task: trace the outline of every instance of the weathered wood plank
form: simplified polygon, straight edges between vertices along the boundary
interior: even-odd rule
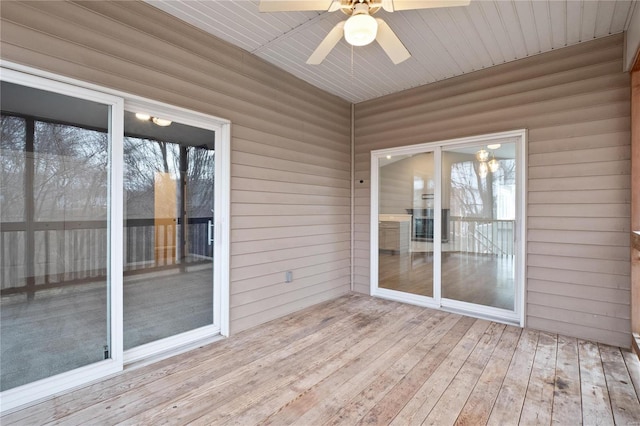
[[[610,403],[610,399],[599,350],[597,344],[582,340],[578,340],[581,383],[581,390],[583,410],[583,423],[586,425],[613,425],[614,421]]]
[[[554,393],[554,382],[557,348],[557,336],[546,333],[540,333],[534,361],[520,418],[522,424],[530,424],[543,425],[551,423],[551,415]]]
[[[599,344],[600,355],[609,393],[615,424],[620,425],[640,423],[640,407],[638,398],[623,357],[620,348]]]
[[[515,352],[522,329],[515,327],[507,327],[503,333],[500,341],[466,402],[455,423],[458,426],[472,426],[482,424],[486,424],[488,420],[506,374],[511,360]]]
[[[393,425],[402,425],[420,423],[424,421],[439,399],[460,369],[484,334],[490,324],[486,321],[482,320],[478,320],[469,330],[452,351],[448,355],[445,361],[434,372],[398,414],[391,423]]]
[[[582,422],[582,411],[580,387],[580,375],[579,368],[577,339],[560,335],[558,338],[558,348],[556,362],[556,367],[554,385],[555,388],[554,393],[552,415],[552,424],[563,425]]]
[[[479,379],[489,359],[496,348],[506,326],[501,324],[492,323],[476,346],[459,371],[422,424],[432,425],[436,425],[454,424],[459,415],[461,410]]]
[[[534,360],[539,334],[537,331],[525,330],[521,335],[517,347],[510,364],[509,369],[495,403],[487,424],[494,425],[517,424],[519,420],[524,402],[529,379]]]

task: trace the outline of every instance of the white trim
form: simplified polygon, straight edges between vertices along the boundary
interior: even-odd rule
[[[109,280],[111,284],[109,297],[111,332],[109,346],[110,356],[122,366],[123,362],[123,281],[124,261],[123,257],[124,249],[124,201],[123,172],[124,168],[123,149],[124,121],[124,101],[118,97],[118,102],[111,110],[111,125],[109,131],[111,138],[111,152],[109,168],[110,187],[108,204],[109,216]]]
[[[34,404],[43,400],[49,399],[62,392],[86,385],[91,382],[103,379],[110,375],[120,372],[123,368],[122,364],[113,359],[109,359],[85,366],[7,390],[0,393],[0,412],[4,415],[24,406]]]
[[[213,305],[218,307],[214,323],[219,329],[221,335],[228,337],[230,333],[230,236],[230,220],[231,214],[230,210],[231,142],[231,124],[227,122],[220,125],[219,136],[216,142],[216,153],[221,153],[221,155],[216,154],[215,187],[215,214],[216,228],[220,230],[219,239],[215,242],[214,257],[214,297],[217,297],[218,303]]]
[[[474,136],[371,151],[370,220],[370,288],[371,295],[412,304],[431,307],[520,326],[525,327],[526,265],[526,219],[527,133],[526,129],[508,131]],[[378,287],[378,226],[379,198],[379,159],[388,155],[409,155],[430,152],[434,152],[435,211],[440,213],[442,206],[442,149],[446,147],[462,148],[481,144],[486,141],[507,138],[518,139],[516,143],[516,163],[519,169],[516,176],[516,247],[516,255],[515,276],[517,284],[515,290],[513,311],[442,298],[441,289],[441,257],[442,253],[441,230],[441,214],[436,214],[434,218],[434,256],[433,299],[426,297],[385,289]]]
[[[516,237],[516,245],[520,254],[516,259],[517,263],[516,268],[516,277],[523,284],[515,289],[521,293],[515,300],[519,305],[519,324],[522,328],[526,326],[526,303],[527,281],[527,268],[526,264],[528,235],[527,234],[527,206],[528,188],[527,184],[528,180],[528,130],[524,129],[521,132],[521,141],[516,146],[517,164],[519,167],[516,183],[516,191],[518,203],[516,207],[516,218],[518,222]]]
[[[436,147],[434,151],[434,155],[433,159],[434,163],[434,182],[435,186],[434,197],[434,238],[433,277],[433,296],[435,303],[441,305],[442,294],[441,287],[442,253],[442,191],[442,147]]]
[[[372,151],[370,165],[370,295],[383,297],[380,291],[384,289],[378,288],[379,274],[379,188],[379,159],[384,154],[374,155],[374,151]]]
[[[215,135],[214,215],[213,219],[215,235],[214,239],[213,272],[212,280],[213,290],[213,324],[196,330],[206,330],[211,334],[205,335],[188,332],[142,345],[138,348],[131,348],[125,352],[125,363],[138,361],[144,356],[154,356],[158,353],[167,351],[175,347],[218,334],[229,336],[229,297],[230,233],[229,228],[230,206],[230,123],[225,120],[221,121],[215,117],[181,108],[174,107],[162,102],[136,98],[134,99],[125,99],[125,110],[131,112],[142,112],[168,119],[182,124],[214,131]]]
[[[125,364],[129,364],[141,361],[141,360],[157,356],[163,353],[182,346],[188,345],[194,342],[213,337],[220,334],[220,329],[215,326],[211,325],[202,327],[182,333],[164,338],[126,350],[124,353],[124,360]]]
[[[377,297],[409,304],[425,307],[436,309],[440,309],[440,305],[432,298],[415,294],[382,288],[376,288],[372,295]]]

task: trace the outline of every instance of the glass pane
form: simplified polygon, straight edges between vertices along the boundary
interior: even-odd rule
[[[433,262],[434,214],[434,157],[432,152],[412,155],[390,156],[380,159],[379,166],[379,274],[378,287],[416,294],[433,298]]]
[[[213,218],[214,196],[214,132],[174,123],[167,127],[158,126],[149,120],[139,121],[132,112],[125,114],[125,133],[124,153],[125,169],[125,269],[124,292],[124,348],[128,349],[163,338],[171,336],[213,323],[213,228],[209,226]]]
[[[442,248],[442,297],[482,305],[505,309],[513,311],[515,300],[515,254],[514,237],[516,205],[516,176],[515,143],[508,140],[497,140],[488,145],[443,151],[443,220],[448,222],[449,240]],[[450,218],[445,218],[450,210]]]
[[[1,389],[5,390],[109,358],[108,255],[108,188],[110,144],[108,133],[109,106],[3,82],[0,153],[1,173],[0,199],[2,203],[0,233],[1,319],[0,345],[1,349]]]

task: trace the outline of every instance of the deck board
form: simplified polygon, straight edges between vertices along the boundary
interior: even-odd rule
[[[538,332],[434,310],[353,294],[298,312],[200,348],[145,366],[129,370],[103,381],[3,416],[1,425],[32,424],[226,424],[231,425],[280,424],[435,424],[439,425],[526,424],[581,424],[640,424],[640,404],[634,382],[640,369],[637,357],[628,351],[560,335]]]

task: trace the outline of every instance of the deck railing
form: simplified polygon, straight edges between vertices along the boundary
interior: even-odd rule
[[[511,220],[498,220],[457,217],[451,217],[450,224],[450,236],[449,241],[457,251],[470,253],[487,254],[506,256],[513,256],[515,253],[514,234],[515,226],[515,221]]]
[[[0,288],[3,294],[28,292],[32,295],[35,291],[105,278],[107,273],[108,244],[107,221],[89,221],[61,222],[34,222],[28,230],[26,222],[3,222],[0,226]],[[125,221],[124,232],[124,274],[130,274],[144,269],[168,267],[210,260],[213,255],[213,246],[208,244],[208,218],[189,218],[187,229],[187,255],[181,255],[177,246],[181,240],[180,221],[167,225],[158,225],[154,219],[133,219]],[[27,253],[29,245],[33,245],[32,253]],[[30,233],[34,241],[28,241]]]

